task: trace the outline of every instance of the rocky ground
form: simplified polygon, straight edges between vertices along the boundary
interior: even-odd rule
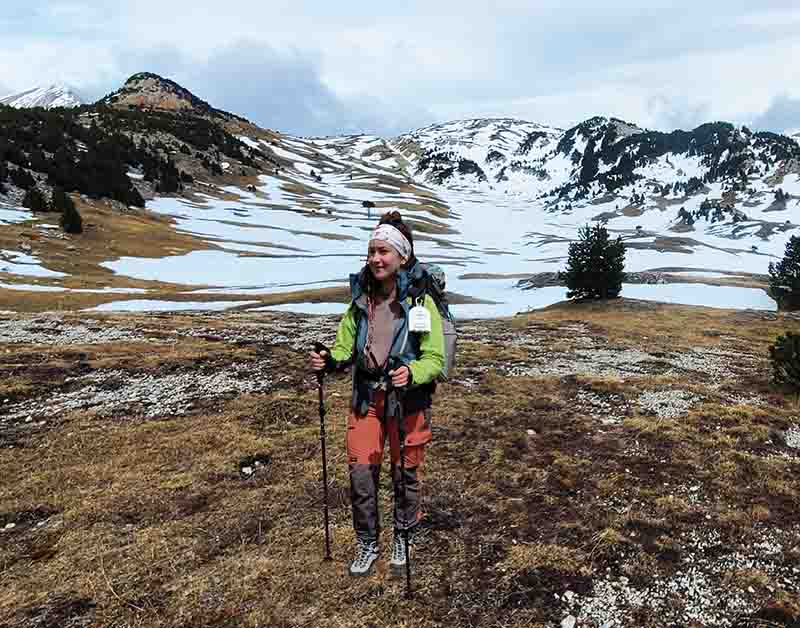
[[[328,444],[334,563],[321,562],[322,521],[316,384],[304,369],[304,353],[314,341],[332,342],[337,318],[274,313],[74,314],[0,315],[0,569],[0,626],[342,626],[410,625],[495,626],[800,626],[800,413],[794,397],[770,385],[767,347],[777,334],[800,327],[796,318],[782,314],[710,310],[624,300],[596,306],[561,306],[510,319],[460,322],[457,374],[437,391],[433,441],[428,454],[426,512],[414,552],[415,601],[405,601],[383,558],[374,576],[353,582],[343,575],[353,550],[343,424],[350,390],[347,377],[327,380]],[[390,491],[385,490],[381,510],[391,514]]]
[[[658,270],[626,273],[624,283],[629,284],[643,284],[652,285],[674,283],[702,283],[710,285],[735,285],[760,288],[767,290],[769,285],[769,276],[755,273],[742,273],[709,269],[705,273],[699,269],[675,267],[676,268],[665,268]],[[516,287],[525,290],[552,286],[566,286],[565,279],[556,272],[540,272],[521,279],[517,283]],[[693,278],[692,273],[698,273]],[[713,275],[719,275],[715,279]],[[712,276],[702,276],[708,274]]]

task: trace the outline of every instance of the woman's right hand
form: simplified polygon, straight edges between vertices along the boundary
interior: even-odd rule
[[[310,359],[310,367],[313,372],[320,372],[324,369],[326,365],[326,361],[327,351],[323,351],[319,353],[312,351],[309,353]]]

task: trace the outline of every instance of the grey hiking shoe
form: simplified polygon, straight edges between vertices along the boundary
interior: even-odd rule
[[[368,540],[357,538],[357,542],[356,555],[349,568],[349,574],[352,576],[368,576],[374,563],[378,556],[378,546],[376,541]]]
[[[394,532],[390,564],[390,568],[392,576],[404,576],[406,571],[406,565],[405,540],[403,530],[395,530]],[[409,554],[412,538],[412,534],[409,530]]]

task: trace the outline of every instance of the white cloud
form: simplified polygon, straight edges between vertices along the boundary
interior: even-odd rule
[[[800,25],[800,9],[795,8],[785,9],[763,10],[756,12],[748,13],[739,17],[735,21],[738,25],[766,29],[782,29],[788,26],[795,26]]]
[[[784,133],[791,135],[800,131],[800,98],[794,98],[786,94],[779,94],[762,113],[754,117],[751,124],[756,129],[764,129],[779,133]]]
[[[691,128],[705,121],[723,119],[738,122],[749,121],[753,111],[765,111],[777,93],[786,92],[788,85],[800,85],[800,66],[785,61],[800,57],[800,42],[780,41],[739,49],[685,54],[661,61],[626,63],[608,67],[602,72],[577,72],[551,84],[544,93],[529,97],[502,99],[479,102],[453,102],[439,103],[432,106],[434,112],[445,116],[512,115],[564,127],[569,126],[593,115],[617,116],[645,127],[663,130],[678,128]]]
[[[129,74],[146,69],[193,82],[199,95],[224,108],[227,101],[253,117],[269,115],[294,129],[306,124],[317,133],[327,121],[332,133],[342,126],[390,127],[389,119],[411,124],[435,114],[437,119],[470,115],[514,115],[565,126],[595,114],[614,115],[654,128],[694,125],[704,117],[744,121],[767,109],[781,93],[796,98],[795,85],[800,89],[800,51],[796,32],[800,11],[789,0],[766,0],[756,6],[743,0],[644,2],[630,0],[596,3],[579,0],[501,0],[491,3],[466,0],[380,4],[359,0],[344,3],[242,0],[234,7],[206,0],[139,0],[120,4],[101,0],[6,0],[0,32],[0,82],[15,90],[46,81],[65,80],[97,95],[119,85]],[[253,83],[274,80],[276,88],[269,93]],[[236,86],[225,78],[229,76],[239,76]],[[293,71],[302,80],[292,84]],[[225,73],[214,68],[224,62]]]
[[[185,67],[186,79],[197,93],[217,106],[244,115],[265,126],[285,131],[304,134],[375,133],[391,134],[399,131],[392,119],[399,117],[404,123],[417,124],[428,122],[430,115],[420,107],[408,112],[399,111],[374,94],[362,93],[345,99],[336,94],[321,80],[318,58],[296,50],[282,52],[254,42],[238,42],[213,53],[206,62]]]
[[[107,46],[93,42],[54,42],[32,41],[11,49],[0,47],[0,81],[9,85],[14,92],[47,83],[64,82],[78,86],[93,84],[98,77],[116,71],[111,52]]]

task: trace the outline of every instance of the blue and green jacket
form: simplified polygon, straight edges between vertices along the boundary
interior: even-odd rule
[[[404,397],[404,413],[410,414],[430,407],[437,377],[444,367],[444,340],[441,317],[433,298],[424,292],[425,276],[420,264],[415,263],[410,269],[399,271],[396,278],[397,301],[401,304],[403,313],[394,323],[393,339],[389,355],[389,363],[395,366],[406,365],[410,369],[411,380]],[[376,391],[374,383],[380,375],[369,370],[364,353],[368,331],[367,287],[372,273],[366,265],[359,273],[350,275],[351,303],[339,325],[331,355],[340,370],[353,365],[352,409],[358,414],[365,415]],[[409,310],[417,304],[424,306],[430,312],[431,332],[409,332]],[[390,403],[390,413],[394,415],[396,411],[395,403]]]

